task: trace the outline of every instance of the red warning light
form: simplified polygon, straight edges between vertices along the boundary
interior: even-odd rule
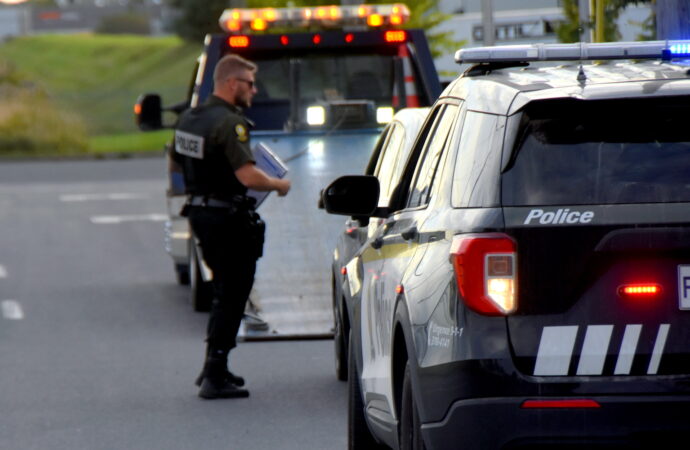
[[[320,44],[322,40],[322,39],[321,35],[317,34],[315,34],[312,39],[313,43],[316,45]]]
[[[404,42],[408,39],[405,31],[399,30],[393,31],[395,30],[385,31],[384,37],[385,41],[389,43],[397,43]]]
[[[249,46],[249,37],[244,35],[240,35],[238,36],[231,36],[228,40],[230,47],[237,48],[244,48]]]
[[[618,288],[618,292],[620,296],[631,298],[649,298],[654,297],[661,293],[662,290],[660,285],[656,284],[633,284],[629,285],[624,285]]]
[[[280,40],[281,44],[285,46],[289,44],[289,37],[286,35],[282,35],[280,38]]]
[[[350,33],[349,33],[345,35],[345,41],[346,43],[350,43],[354,41],[354,34]]]

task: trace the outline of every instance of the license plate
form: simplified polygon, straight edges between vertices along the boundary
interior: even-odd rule
[[[690,265],[679,265],[678,268],[679,297],[679,308],[682,310],[690,310]]]

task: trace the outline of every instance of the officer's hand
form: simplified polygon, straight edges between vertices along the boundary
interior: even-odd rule
[[[287,195],[288,191],[289,191],[291,186],[291,182],[289,180],[285,179],[279,179],[277,185],[277,189],[278,195],[282,197],[283,196]]]

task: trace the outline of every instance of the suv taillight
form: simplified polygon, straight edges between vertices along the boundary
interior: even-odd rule
[[[459,292],[467,306],[476,312],[487,315],[506,315],[515,311],[517,307],[517,280],[516,267],[517,257],[515,241],[507,235],[500,233],[487,233],[483,234],[460,235],[455,237],[452,243],[450,254],[450,259],[453,265]]]

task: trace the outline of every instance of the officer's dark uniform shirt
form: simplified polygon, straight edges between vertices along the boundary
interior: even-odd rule
[[[247,163],[255,163],[249,144],[249,125],[240,108],[212,95],[199,107],[187,110],[179,118],[175,133],[175,143],[174,160],[183,166],[187,194],[204,196],[221,200],[231,200],[233,196],[246,194],[247,189],[236,177],[234,172]]]

